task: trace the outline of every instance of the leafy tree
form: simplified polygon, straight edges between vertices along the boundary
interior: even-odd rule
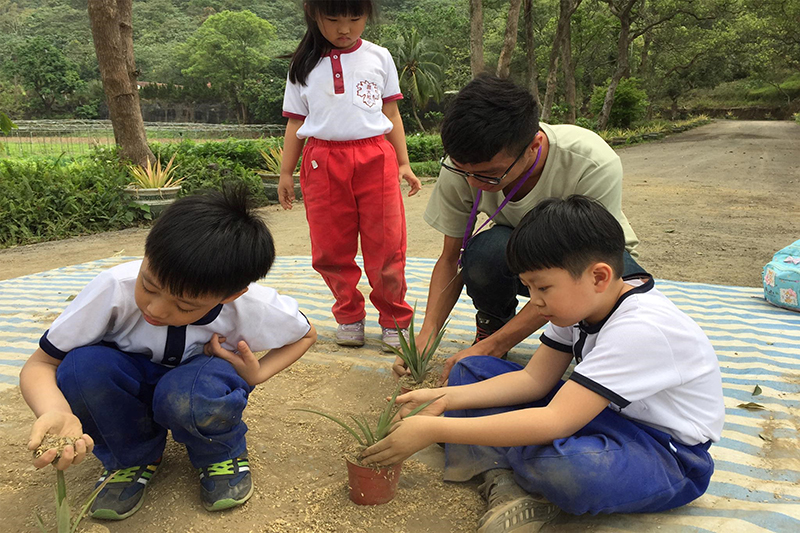
[[[425,107],[431,98],[438,103],[443,96],[442,85],[444,56],[425,39],[419,37],[415,28],[406,35],[397,40],[393,56],[397,65],[401,91],[410,97],[413,115],[420,130],[425,131],[418,113],[418,109]]]
[[[239,123],[247,123],[249,118],[247,104],[243,94],[248,80],[257,80],[270,61],[269,50],[269,43],[275,36],[275,28],[268,22],[260,18],[250,11],[224,11],[207,18],[203,24],[189,39],[184,49],[188,66],[181,72],[191,79],[210,83],[215,88],[236,107]]]
[[[11,120],[4,112],[0,111],[0,131],[4,134],[9,134],[11,130],[17,127]]]
[[[76,66],[64,56],[60,49],[41,37],[34,37],[23,44],[16,50],[14,62],[11,68],[26,89],[34,93],[39,98],[47,116],[51,115],[53,107],[57,100],[73,93],[82,83],[79,77]]]
[[[624,78],[619,81],[616,89],[615,96],[608,123],[610,126],[626,128],[636,121],[644,117],[647,107],[647,93],[640,88],[640,81],[635,78]],[[591,112],[598,114],[603,108],[606,94],[611,80],[608,80],[605,86],[596,87],[591,98]]]

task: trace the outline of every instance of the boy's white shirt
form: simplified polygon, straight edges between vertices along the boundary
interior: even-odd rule
[[[585,328],[582,356],[574,368],[571,379],[608,399],[611,407],[622,415],[668,433],[683,444],[694,445],[720,439],[724,418],[724,409],[721,375],[717,358],[711,343],[698,325],[655,288],[638,281],[625,281],[636,288],[623,296],[606,320],[595,326]],[[552,348],[570,352],[580,340],[582,331],[580,326],[560,327],[549,323],[541,340]]]
[[[392,123],[382,112],[383,102],[402,99],[396,66],[388,50],[365,40],[360,41],[349,50],[334,50],[323,58],[309,74],[304,85],[287,80],[283,106],[283,117],[305,120],[297,132],[297,137],[303,139],[312,137],[332,141],[348,141],[373,137],[390,133],[393,127]],[[343,92],[336,93],[337,75],[343,80]]]
[[[165,348],[169,329],[176,329],[166,326],[153,326],[145,321],[134,300],[134,289],[141,264],[141,260],[112,267],[99,275],[84,288],[53,323],[40,341],[40,347],[51,356],[61,360],[72,349],[104,342],[116,345],[121,351],[145,355],[155,363],[164,364]],[[249,285],[248,291],[230,303],[222,305],[216,317],[204,324],[218,309],[213,310],[203,319],[185,327],[185,340],[181,361],[203,352],[204,345],[216,333],[227,338],[223,346],[233,352],[240,340],[246,341],[253,352],[275,349],[296,342],[308,333],[310,325],[293,298],[279,294],[273,289],[253,283]]]

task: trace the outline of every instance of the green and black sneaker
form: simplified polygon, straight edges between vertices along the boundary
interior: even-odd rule
[[[199,469],[203,505],[207,511],[216,511],[231,508],[243,504],[252,496],[254,489],[246,453],[244,456],[238,458],[212,464]]]
[[[92,518],[111,520],[121,520],[128,517],[137,511],[143,503],[145,490],[148,482],[155,473],[162,459],[160,459],[152,464],[131,467],[129,468],[109,471],[105,470],[95,486],[99,486],[108,477],[112,474],[114,475],[97,496],[90,509],[89,514]]]

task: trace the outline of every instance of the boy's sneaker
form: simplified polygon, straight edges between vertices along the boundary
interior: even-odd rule
[[[396,348],[400,349],[401,345],[398,332],[396,328],[390,328],[382,327],[382,342],[388,346],[383,345],[383,351],[389,353],[393,353],[389,346]],[[408,331],[407,327],[400,330],[404,338],[408,341]]]
[[[114,475],[97,496],[90,508],[89,515],[93,518],[111,520],[121,520],[128,517],[137,511],[143,503],[145,490],[148,482],[155,473],[162,459],[160,459],[152,464],[131,467],[129,468],[109,471],[105,470],[98,481],[96,487],[100,485],[110,475]]]
[[[558,507],[542,498],[538,498],[528,493],[517,484],[513,477],[513,472],[509,470],[496,469],[485,472],[484,483],[479,486],[478,490],[488,503],[488,509],[479,522],[477,533],[536,533],[546,524],[556,518],[560,511]]]
[[[207,511],[216,511],[230,508],[243,504],[252,496],[254,488],[246,454],[238,458],[211,464],[199,470],[203,505]]]
[[[336,333],[336,344],[344,346],[363,346],[365,343],[365,319],[362,319],[361,321],[349,324],[339,324]]]

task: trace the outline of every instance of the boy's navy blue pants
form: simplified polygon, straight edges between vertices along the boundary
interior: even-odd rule
[[[196,468],[238,457],[245,453],[247,425],[241,420],[251,388],[235,371],[229,363],[220,358],[198,355],[173,368],[153,363],[147,357],[128,354],[106,346],[95,345],[75,349],[69,352],[57,369],[57,383],[84,429],[95,441],[94,453],[108,470],[124,468],[152,463],[160,458],[165,446],[167,430],[171,431],[175,441],[185,444],[192,464]]]
[[[466,481],[483,472],[493,469],[512,469],[518,484],[528,492],[541,495],[568,513],[578,514],[659,512],[686,504],[701,496],[707,488],[713,471],[713,462],[708,452],[710,443],[690,446],[679,443],[666,433],[628,419],[607,408],[573,436],[555,440],[552,444],[511,447],[494,447],[446,444],[445,481]],[[519,364],[488,356],[474,356],[463,359],[455,365],[449,377],[449,386],[464,385],[484,380],[503,373],[522,369]],[[528,404],[497,408],[451,411],[445,414],[450,417],[473,417],[490,415],[517,409],[545,406],[564,383],[560,383],[545,399]]]

